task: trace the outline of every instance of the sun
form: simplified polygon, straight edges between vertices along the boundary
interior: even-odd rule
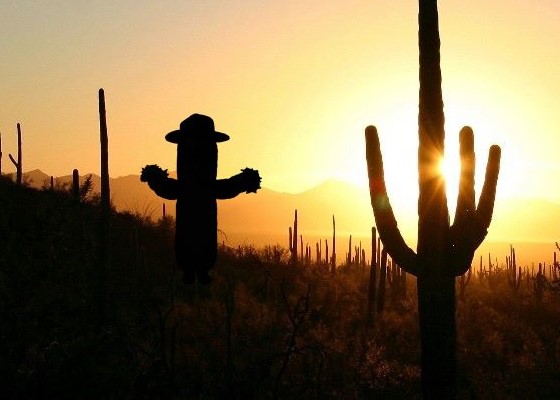
[[[460,169],[460,164],[459,157],[454,155],[448,154],[450,155],[446,155],[440,162],[439,167],[439,171],[443,176],[445,181],[448,204],[450,215],[454,214],[458,192],[459,185]]]

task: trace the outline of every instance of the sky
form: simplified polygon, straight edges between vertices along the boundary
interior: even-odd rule
[[[138,173],[148,163],[175,171],[176,146],[165,141],[163,136],[193,112],[213,116],[217,130],[230,134],[230,141],[219,144],[219,177],[229,177],[245,167],[259,169],[264,187],[292,193],[303,191],[329,178],[343,179],[367,186],[364,129],[370,123],[379,129],[388,188],[395,207],[415,207],[417,199],[417,114],[418,94],[417,1],[408,0],[212,0],[200,1],[96,0],[0,1],[0,131],[2,135],[3,172],[15,170],[7,155],[17,153],[16,122],[22,125],[24,171],[39,169],[53,176],[69,175],[75,167],[83,174],[99,171],[98,89],[105,89],[109,138],[110,176],[115,177]],[[477,159],[477,187],[480,191],[489,146],[496,143],[502,147],[502,163],[497,198],[537,197],[560,204],[560,157],[560,2],[556,0],[460,0],[439,1],[443,87],[446,121],[446,168],[450,197],[454,199],[459,131],[465,124],[474,128]]]

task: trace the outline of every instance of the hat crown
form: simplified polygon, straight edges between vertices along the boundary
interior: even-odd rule
[[[180,126],[180,130],[185,131],[201,132],[208,133],[215,132],[214,122],[212,118],[208,116],[200,114],[193,114],[181,122]]]
[[[229,140],[229,136],[224,133],[215,131],[214,122],[212,118],[208,116],[200,114],[192,114],[180,123],[180,129],[170,132],[166,136],[166,140],[172,143],[184,142],[190,140],[205,140],[209,139],[217,142],[221,142]]]

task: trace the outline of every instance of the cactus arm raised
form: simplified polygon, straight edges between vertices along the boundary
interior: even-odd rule
[[[475,210],[475,193],[474,188],[475,178],[475,164],[474,137],[473,130],[469,127],[464,127],[460,133],[460,151],[461,167],[459,187],[455,217],[454,221],[454,225],[462,223],[472,217]]]
[[[469,269],[475,251],[477,247],[471,239],[474,235],[470,234],[469,231],[472,227],[471,221],[476,217],[474,184],[475,166],[474,137],[471,127],[464,127],[460,133],[460,150],[461,168],[456,210],[454,222],[450,229],[449,236],[450,272],[456,276],[460,276]]]
[[[368,126],[365,131],[366,147],[366,155],[371,202],[378,231],[385,248],[394,261],[405,271],[414,275],[418,274],[417,267],[416,254],[406,243],[399,230],[389,199],[386,188],[384,177],[383,163],[379,139],[376,128],[372,126]]]
[[[170,200],[175,200],[178,198],[180,190],[179,186],[179,182],[175,179],[168,177],[167,168],[165,171],[156,164],[151,165],[147,165],[142,169],[140,179],[143,182],[147,182],[150,188],[160,197]]]
[[[484,227],[486,232],[491,222],[494,207],[497,184],[500,167],[501,151],[500,146],[494,145],[490,147],[487,166],[486,170],[485,179],[479,200],[477,210],[478,219]],[[485,237],[482,237],[479,244],[480,244]]]
[[[495,145],[490,148],[484,184],[479,200],[478,206],[475,210],[474,197],[474,172],[475,168],[474,139],[472,130],[468,127],[464,127],[460,134],[461,176],[459,186],[459,192],[454,223],[450,228],[450,250],[451,272],[456,276],[461,275],[467,271],[471,264],[474,253],[486,236],[492,217],[499,171],[501,151],[499,147]]]
[[[220,179],[216,181],[216,199],[228,199],[233,198],[243,192],[250,193],[255,193],[260,187],[261,178],[257,170],[254,170],[249,168],[245,168],[238,174],[226,179]]]

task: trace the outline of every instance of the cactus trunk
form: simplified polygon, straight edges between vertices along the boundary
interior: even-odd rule
[[[440,41],[438,27],[437,0],[421,0],[419,16],[420,80],[419,103],[419,145],[418,154],[419,190],[418,213],[419,217],[417,254],[420,273],[417,280],[418,300],[422,353],[421,365],[424,396],[429,399],[434,398],[442,399],[452,397],[456,371],[455,280],[455,276],[446,271],[447,263],[446,256],[447,234],[449,227],[449,217],[444,179],[438,168],[444,154],[444,141],[445,137],[440,62]]]
[[[79,177],[79,173],[78,169],[74,169],[73,171],[72,190],[72,194],[74,201],[78,202],[80,199],[80,192]]]
[[[500,147],[491,146],[485,179],[478,206],[475,205],[474,182],[475,158],[473,132],[468,126],[460,132],[461,171],[455,219],[450,227],[445,182],[439,167],[444,154],[444,117],[441,84],[440,53],[437,0],[419,0],[419,54],[420,70],[419,111],[418,120],[419,128],[418,169],[419,173],[418,228],[418,243],[416,253],[407,246],[400,232],[388,198],[384,179],[383,164],[377,130],[372,126],[366,127],[366,151],[371,201],[379,235],[388,253],[401,268],[417,277],[417,285],[422,355],[422,391],[425,399],[447,399],[456,397],[456,332],[455,309],[455,277],[464,274],[469,268],[475,251],[485,238],[492,217],[500,160]]]

